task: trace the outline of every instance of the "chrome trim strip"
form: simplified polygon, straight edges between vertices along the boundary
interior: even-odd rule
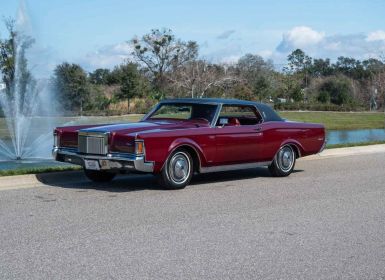
[[[161,102],[160,102],[152,108],[148,113],[144,115],[140,121],[145,121],[150,118],[153,113],[161,106],[159,105],[163,103]]]
[[[146,114],[140,121],[146,121],[146,120],[151,118],[155,111],[157,111],[160,106],[164,104],[179,104],[165,101],[161,101]],[[215,114],[210,124],[210,127],[215,127],[215,125],[219,117],[220,112],[222,107],[222,103],[205,103],[203,104],[209,105],[213,105],[217,106]],[[197,103],[191,102],[191,104],[199,104]],[[182,104],[184,103],[182,102],[181,102]],[[188,103],[190,103],[189,101]]]
[[[216,127],[216,124],[220,115],[220,113],[222,109],[223,104],[218,104],[217,107],[217,109],[212,121],[210,124],[210,127]]]
[[[252,106],[254,107],[256,111],[256,113],[257,111],[260,116],[262,120],[262,121],[263,122],[259,123],[259,125],[263,123],[265,122],[265,120],[263,114],[261,114],[261,113],[257,106],[256,105]]]
[[[245,169],[254,168],[263,166],[267,166],[271,164],[271,161],[264,161],[266,162],[261,162],[245,163],[239,164],[223,165],[207,167],[201,167],[200,169],[200,173],[218,172],[223,171],[227,171]]]
[[[72,149],[69,149],[54,147],[52,151],[53,159],[54,157],[55,161],[58,155],[64,155],[76,157],[82,159],[82,160],[87,159],[103,160],[116,161],[121,161],[126,162],[132,164],[133,168],[132,169],[143,172],[153,172],[154,168],[154,162],[149,161],[145,161],[145,157],[143,155],[137,156],[131,156],[128,154],[112,153],[105,155],[97,155],[83,154],[79,154]]]
[[[321,153],[325,148],[327,143],[327,139],[325,135],[324,141],[318,153]]]
[[[78,133],[78,135],[87,136],[100,137],[104,137],[108,135],[110,133],[108,132],[91,131],[87,131],[79,130]]]

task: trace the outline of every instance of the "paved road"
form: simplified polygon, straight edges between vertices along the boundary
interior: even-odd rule
[[[151,176],[122,177],[110,184],[100,185],[86,182],[66,184],[57,184],[53,178],[40,178],[49,184],[26,189],[0,191],[0,279],[358,279],[385,279],[385,154],[379,154],[299,161],[295,172],[289,178],[270,178],[264,168],[239,172],[209,174],[197,177],[191,186],[182,191],[164,191],[158,188]],[[66,183],[70,182],[72,175],[66,175]]]

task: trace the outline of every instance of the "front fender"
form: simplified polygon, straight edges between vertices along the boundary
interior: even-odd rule
[[[197,143],[193,140],[189,138],[178,138],[173,141],[170,145],[168,149],[168,153],[167,157],[174,151],[179,148],[182,147],[188,147],[194,150],[198,157],[201,166],[205,166],[207,162],[207,158],[199,144]]]

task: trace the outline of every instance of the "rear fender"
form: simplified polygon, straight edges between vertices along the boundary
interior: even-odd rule
[[[297,156],[299,159],[304,153],[304,149],[301,143],[296,140],[292,139],[286,139],[281,143],[280,147],[287,145],[289,145],[294,146],[296,150]]]

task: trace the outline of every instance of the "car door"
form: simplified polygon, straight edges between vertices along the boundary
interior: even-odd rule
[[[254,106],[223,105],[216,126],[216,164],[218,165],[246,163],[258,161],[263,134],[261,123],[262,119]]]

